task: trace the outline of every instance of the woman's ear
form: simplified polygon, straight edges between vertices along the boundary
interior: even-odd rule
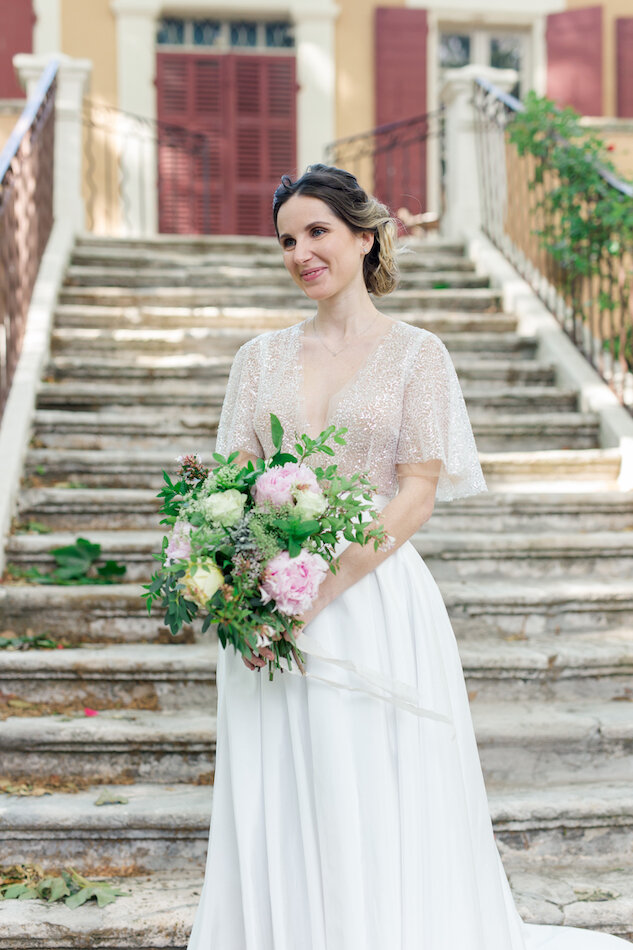
[[[361,247],[362,251],[365,255],[369,253],[373,247],[374,241],[374,236],[373,232],[361,232]]]

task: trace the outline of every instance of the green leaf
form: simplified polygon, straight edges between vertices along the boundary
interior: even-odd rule
[[[66,897],[64,903],[71,909],[75,909],[83,904],[92,897],[96,897],[96,893],[97,889],[92,886],[90,887],[83,887],[76,893],[68,897]]]
[[[121,577],[125,574],[127,569],[125,565],[120,564],[113,560],[107,560],[103,565],[97,568],[97,574],[104,579],[117,578]]]
[[[271,434],[272,442],[278,453],[280,451],[283,439],[283,428],[277,416],[272,412],[270,413],[271,427]]]
[[[121,804],[128,804],[129,799],[120,794],[116,794],[105,787],[94,803],[95,806],[99,806]]]
[[[24,892],[28,890],[28,885],[21,883],[18,883],[7,886],[4,890],[3,895],[5,899],[16,899],[20,897]]]

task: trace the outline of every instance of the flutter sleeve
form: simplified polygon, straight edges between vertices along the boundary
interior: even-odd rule
[[[428,333],[421,339],[418,349],[408,367],[401,424],[396,453],[395,465],[438,460],[442,463],[435,497],[439,501],[449,501],[487,490],[470,422],[458,378],[448,351],[440,339],[432,333]]]
[[[231,367],[219,421],[216,442],[216,451],[227,457],[232,451],[243,451],[264,458],[264,452],[254,429],[253,420],[258,395],[259,371],[257,348],[253,345],[254,341],[249,341],[238,350]]]

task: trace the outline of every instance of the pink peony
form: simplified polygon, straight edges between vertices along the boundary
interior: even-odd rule
[[[256,481],[252,489],[253,496],[256,506],[269,502],[276,507],[293,502],[295,491],[308,489],[315,492],[320,492],[318,481],[313,471],[304,463],[289,462],[282,466],[277,466],[263,472]]]
[[[188,559],[191,552],[190,535],[192,526],[189,522],[183,521],[177,521],[173,527],[169,542],[165,552],[165,557],[166,563],[171,563],[176,560],[184,559]]]
[[[285,550],[270,560],[266,568],[260,594],[264,603],[274,600],[277,609],[288,616],[298,616],[309,608],[316,598],[320,584],[328,570],[328,564],[320,555],[301,550],[298,556],[292,559]]]

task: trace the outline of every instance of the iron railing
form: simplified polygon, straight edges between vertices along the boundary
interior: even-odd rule
[[[150,235],[157,232],[214,233],[220,229],[218,199],[213,190],[213,134],[192,131],[182,126],[155,121],[86,100],[83,108],[84,172],[84,195],[87,229],[93,233],[118,236]]]
[[[0,156],[0,416],[4,409],[15,370],[20,355],[30,301],[40,264],[53,225],[53,191],[55,100],[58,63],[53,60],[45,69],[34,94],[27,103]]]
[[[474,83],[474,99],[482,229],[530,284],[578,348],[607,382],[623,405],[633,412],[633,249],[619,242],[616,227],[610,249],[602,253],[596,273],[571,273],[547,249],[537,232],[551,230],[556,223],[543,197],[559,183],[556,171],[544,165],[538,169],[536,163],[545,161],[528,153],[521,155],[509,140],[508,128],[518,113],[524,111],[524,105],[483,78]],[[595,166],[602,178],[630,207],[633,217],[633,186],[620,180],[606,169]],[[591,215],[591,205],[586,201],[582,214]]]
[[[326,161],[352,172],[366,189],[370,191],[406,222],[430,212],[439,219],[443,205],[443,189],[444,109],[377,127],[367,132],[340,139],[327,146]],[[440,184],[436,207],[428,208],[428,178],[432,168],[429,144],[437,141],[437,179]]]

